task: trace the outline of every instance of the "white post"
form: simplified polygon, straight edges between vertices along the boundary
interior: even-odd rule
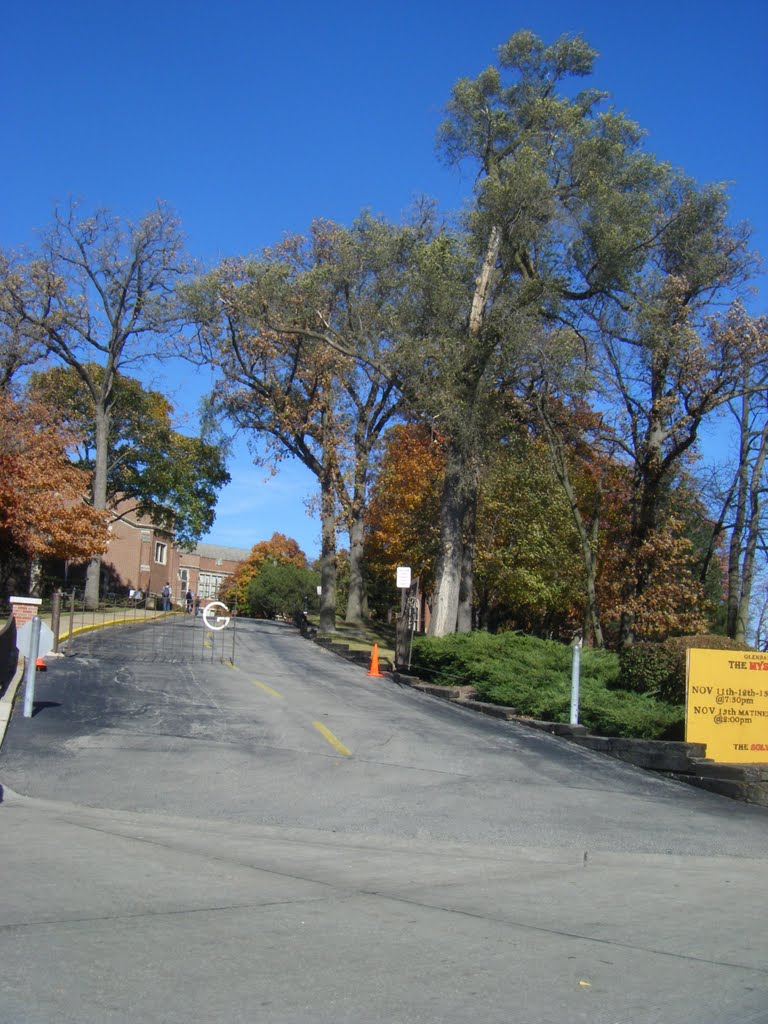
[[[571,690],[570,725],[577,725],[579,716],[579,697],[580,675],[580,655],[582,643],[581,635],[577,635],[572,642],[572,665]]]

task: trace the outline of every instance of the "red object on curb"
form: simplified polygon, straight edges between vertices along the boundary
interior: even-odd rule
[[[381,677],[382,673],[379,671],[378,652],[378,644],[374,642],[371,658],[370,668],[367,676],[376,677]]]
[[[42,657],[38,657],[36,661],[36,671],[47,671],[47,666]]]

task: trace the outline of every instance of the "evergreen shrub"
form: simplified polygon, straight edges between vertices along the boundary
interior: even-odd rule
[[[672,637],[663,641],[638,643],[621,653],[619,660],[619,673],[615,685],[621,689],[649,695],[670,704],[685,705],[686,667],[687,650],[691,648],[733,650],[743,651],[749,648],[724,636],[708,634]]]
[[[429,682],[446,686],[473,685],[480,699],[515,708],[520,714],[548,721],[568,722],[570,713],[572,650],[567,645],[510,632],[497,635],[477,632],[439,638],[425,637],[414,640],[412,670]],[[581,653],[579,721],[592,732],[605,735],[651,738],[683,738],[683,709],[645,695],[618,690],[619,660],[614,653],[586,648]]]

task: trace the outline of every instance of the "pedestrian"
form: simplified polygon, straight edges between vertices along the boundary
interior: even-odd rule
[[[162,597],[162,611],[169,611],[171,606],[171,589],[169,581],[166,581],[161,593]]]
[[[193,608],[193,602],[194,598],[191,589],[189,589],[186,594],[185,600],[186,602],[186,609],[187,613],[191,613]]]
[[[194,604],[195,612],[195,617],[197,617],[200,611],[200,607],[201,603],[200,595],[199,594],[195,596]]]

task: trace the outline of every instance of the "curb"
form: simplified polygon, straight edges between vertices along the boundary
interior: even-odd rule
[[[148,621],[160,621],[172,615],[181,613],[175,612],[167,612],[156,616],[149,620],[134,618],[113,619],[81,626],[74,628],[71,633],[67,630],[59,635],[58,640],[59,645],[69,639],[70,635],[73,637],[103,628],[115,626],[144,625]]]
[[[24,676],[24,672],[25,660],[20,657],[14,676],[2,697],[0,700],[0,748],[2,747],[18,689]]]

